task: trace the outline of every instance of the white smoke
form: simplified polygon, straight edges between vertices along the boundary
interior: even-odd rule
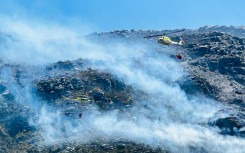
[[[54,62],[61,60],[74,60],[80,58],[92,60],[94,68],[111,73],[117,77],[125,81],[126,84],[144,92],[147,96],[142,100],[134,101],[132,107],[125,112],[113,111],[101,112],[94,106],[84,112],[81,119],[66,118],[59,110],[46,105],[41,105],[37,111],[35,117],[30,119],[30,124],[35,125],[44,139],[44,144],[54,144],[66,142],[85,143],[97,140],[105,140],[124,139],[146,144],[156,147],[165,148],[173,152],[190,152],[197,148],[196,152],[200,152],[204,150],[208,152],[243,152],[245,148],[245,140],[241,138],[220,135],[218,129],[208,126],[208,121],[222,106],[213,100],[200,96],[193,96],[187,95],[179,86],[177,81],[186,76],[185,72],[177,62],[163,53],[157,53],[154,49],[142,43],[132,44],[125,42],[118,42],[103,44],[103,42],[97,43],[82,37],[79,29],[72,30],[68,28],[57,25],[52,25],[39,23],[21,22],[16,22],[8,21],[5,17],[7,23],[1,28],[6,28],[9,32],[14,33],[16,40],[5,45],[1,45],[0,57],[4,62],[31,65],[41,65]],[[7,80],[10,88],[15,91],[15,96],[19,96],[18,102],[24,101],[31,109],[36,110],[35,103],[39,102],[32,95],[31,90],[22,90],[16,87],[13,80],[8,80],[12,74],[7,71],[1,71],[2,76],[1,79]],[[37,77],[39,77],[34,72],[29,79],[29,84]],[[169,52],[170,48],[165,48],[166,52]]]

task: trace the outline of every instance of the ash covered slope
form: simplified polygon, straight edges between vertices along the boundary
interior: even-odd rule
[[[237,112],[232,112],[229,117],[221,118],[218,119],[215,124],[221,128],[227,128],[230,130],[226,131],[224,129],[223,133],[234,134],[233,128],[240,128],[244,127],[245,121],[245,53],[245,39],[234,35],[242,36],[244,33],[244,29],[237,29],[228,31],[229,27],[220,27],[220,29],[216,27],[217,28],[210,28],[209,30],[225,31],[233,34],[233,36],[229,34],[213,31],[215,32],[210,32],[198,34],[184,35],[182,36],[186,43],[183,47],[185,51],[186,59],[181,65],[186,68],[195,84],[200,89],[202,93],[215,99],[220,102],[227,104],[231,107],[231,110],[237,110]],[[240,134],[244,135],[244,131]]]
[[[141,79],[141,75],[150,75],[150,79],[156,79],[153,81],[144,76],[140,85],[149,83],[149,87],[159,83],[163,86],[159,89],[155,87],[153,91],[136,88],[136,84],[131,84],[125,81],[127,77],[118,76],[110,70],[103,68],[95,67],[91,61],[80,59],[73,61],[62,61],[43,67],[15,65],[10,65],[3,62],[1,66],[1,74],[8,71],[9,76],[1,77],[1,106],[0,147],[1,151],[10,152],[19,150],[24,151],[62,152],[66,151],[75,152],[83,151],[90,152],[162,152],[166,149],[172,152],[177,152],[184,148],[186,152],[217,152],[217,150],[211,150],[217,146],[223,148],[225,143],[231,149],[235,143],[237,153],[243,144],[238,143],[244,136],[244,76],[244,39],[237,37],[242,35],[239,30],[244,31],[242,28],[231,32],[230,34],[215,32],[213,30],[228,32],[225,28],[204,27],[197,30],[188,30],[182,33],[169,35],[173,39],[179,39],[179,35],[185,40],[185,45],[181,47],[165,47],[157,43],[155,38],[147,40],[141,37],[148,35],[164,33],[169,31],[130,31],[124,30],[90,35],[89,37],[105,43],[118,40],[130,45],[142,41],[149,46],[152,53],[156,52],[155,58],[152,54],[146,58],[136,58],[143,55],[128,54],[133,57],[133,71],[137,72],[133,78]],[[201,110],[197,105],[204,106],[196,101],[189,106],[190,97],[200,94],[216,99],[228,107],[219,111],[211,118],[208,124],[206,120],[196,122],[194,117],[198,116],[195,111]],[[22,97],[16,92],[25,93],[30,91],[36,91],[30,93],[39,100],[33,99],[36,103],[41,102],[38,107],[43,104],[62,110],[58,117],[53,117],[56,113],[45,112],[35,113],[39,109],[26,108],[25,103],[18,103],[26,100],[26,94]],[[169,56],[188,72],[188,76],[171,80],[173,78],[161,76],[176,71],[173,67],[163,67],[172,63],[164,62],[165,58],[160,56]],[[47,129],[52,129],[58,141],[51,145],[37,146],[42,140],[53,136],[48,133]],[[189,139],[189,135],[185,128],[193,132],[190,133],[197,133],[198,141]],[[207,126],[221,128],[220,132],[210,134]],[[32,115],[36,116],[38,126],[28,123]],[[220,138],[222,142],[211,144],[205,133],[213,140]],[[172,92],[176,92],[182,96],[183,99],[174,99]],[[177,52],[184,55],[183,61],[176,59]],[[143,131],[138,135],[134,133],[128,134],[134,129]],[[175,133],[182,138],[180,142],[174,139]],[[73,125],[60,125],[59,120],[64,121]],[[42,113],[50,123],[42,122]],[[98,106],[98,110],[90,109],[92,104]],[[181,90],[173,88],[174,84],[180,85]],[[185,105],[196,109],[185,110]],[[221,134],[233,136],[224,139]],[[97,127],[90,126],[91,122],[96,123]],[[74,139],[74,135],[78,135],[80,140]],[[108,128],[112,122],[114,128]],[[144,73],[139,73],[138,69],[143,70]],[[148,69],[147,64],[153,64]],[[160,59],[160,63],[153,62]],[[7,82],[14,82],[10,86]],[[125,128],[124,124],[131,124]],[[193,130],[197,126],[200,130]],[[188,100],[183,100],[186,95]],[[88,141],[82,139],[92,139]],[[221,115],[225,112],[226,116]]]
[[[245,81],[245,39],[218,32],[208,32],[210,33],[187,35],[183,35],[183,39],[186,39],[186,44],[183,46],[186,51],[187,57],[186,63],[188,63],[186,67],[192,74],[194,78],[195,82],[199,82],[198,86],[202,87],[206,95],[209,95],[218,100],[227,103],[234,104],[238,104],[240,103],[242,107],[244,107],[245,101],[245,95],[244,91]]]
[[[169,52],[165,53],[170,55],[175,58],[175,54],[180,53],[184,55],[184,59],[180,63],[189,74],[191,80],[187,80],[180,83],[183,89],[188,93],[193,93],[193,88],[207,96],[215,99],[220,102],[227,104],[235,110],[239,110],[236,114],[230,113],[231,117],[229,117],[218,120],[218,126],[222,128],[224,127],[239,128],[244,127],[245,123],[245,50],[245,27],[236,27],[232,26],[228,27],[224,26],[218,26],[210,27],[206,26],[195,30],[187,30],[182,33],[176,33],[169,36],[174,40],[178,40],[181,36],[185,43],[181,48],[177,47],[178,52],[170,53]],[[136,31],[132,30],[130,31],[117,31],[104,34],[103,36],[115,38],[119,37],[123,37],[127,39],[138,37],[139,40],[141,36],[154,35],[171,32],[172,31],[156,31],[152,30],[146,31]],[[158,52],[164,52],[154,44],[157,40],[153,38],[154,39],[149,40]],[[233,132],[227,132],[232,134]]]
[[[182,48],[177,47],[178,51],[184,55],[184,62],[180,63],[191,73],[192,78],[203,91],[205,95],[209,95],[218,100],[227,103],[233,103],[240,102],[242,106],[245,102],[244,96],[245,76],[245,39],[243,38],[245,35],[245,31],[244,27],[235,27],[217,26],[211,27],[205,26],[207,27],[202,27],[196,30],[188,30],[188,29],[184,32],[170,35],[171,39],[177,40],[180,36],[185,42]],[[135,40],[133,41],[141,40],[142,36],[151,35],[172,32],[176,30],[171,31],[167,30],[159,31],[150,30],[146,31],[136,31],[132,30],[130,31],[124,30],[122,31],[117,31],[106,33],[99,34],[95,34],[95,36],[104,38],[115,39],[125,39],[129,41]],[[153,48],[160,52],[166,52],[161,50],[166,47],[156,44],[156,39],[146,40],[146,43],[152,43]],[[169,52],[166,54],[174,55],[177,53],[175,52]],[[207,83],[207,86],[203,85]],[[212,86],[208,86],[209,83]]]
[[[244,38],[245,36],[245,26],[237,26],[239,27],[231,26],[203,26],[205,27],[200,27],[197,31],[201,33],[205,33],[213,31],[221,32],[225,32],[224,33],[239,37]]]

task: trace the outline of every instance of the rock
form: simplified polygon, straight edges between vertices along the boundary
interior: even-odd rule
[[[1,143],[0,147],[0,151],[3,152],[10,152],[11,150],[11,146],[13,143],[11,140],[11,138],[8,134],[4,127],[3,128],[0,124],[0,145]]]
[[[189,63],[182,65],[187,69],[196,85],[205,95],[210,96],[215,99],[225,103],[232,103],[236,99],[242,101],[238,106],[243,106],[242,102],[245,103],[245,94],[238,94],[245,89],[244,69],[245,55],[245,50],[241,50],[244,46],[245,39],[236,37],[225,33],[217,32],[210,32],[206,33],[197,33],[189,35],[184,33],[183,38],[186,43],[183,47],[187,50],[186,55],[192,57],[184,62]],[[233,81],[233,86],[228,85]]]
[[[245,37],[245,30],[244,26],[237,27],[233,26],[203,26],[205,27],[200,27],[198,30],[198,32],[205,33],[212,31],[215,31],[227,33],[235,36],[241,37]]]
[[[37,82],[36,86],[37,90],[37,94],[43,99],[49,101],[56,101],[61,103],[67,100],[77,100],[82,102],[81,96],[86,97],[89,102],[93,101],[101,108],[105,109],[109,107],[111,101],[113,101],[113,105],[117,105],[121,107],[130,103],[130,93],[132,92],[132,88],[126,85],[121,81],[114,77],[108,73],[100,72],[96,70],[88,69],[87,70],[76,72],[69,75],[50,78],[47,80],[41,80]],[[67,99],[63,99],[64,96]]]
[[[180,36],[186,43],[182,46],[172,46],[172,48],[182,52],[183,60],[179,62],[190,75],[186,78],[175,82],[185,91],[187,95],[202,94],[230,106],[229,110],[225,110],[233,112],[236,108],[237,114],[228,113],[227,117],[219,116],[209,123],[210,126],[214,126],[220,128],[220,133],[225,135],[245,137],[244,123],[245,117],[244,113],[245,107],[245,50],[244,27],[234,27],[217,26],[213,27],[203,27],[196,30],[187,29],[182,33],[169,34],[172,40],[179,40]],[[38,74],[33,82],[35,93],[41,101],[49,105],[64,110],[65,118],[70,117],[77,119],[83,118],[81,111],[90,104],[94,104],[98,105],[101,111],[110,111],[110,109],[127,109],[133,102],[132,97],[140,98],[144,94],[127,85],[121,80],[109,73],[90,68],[90,61],[82,59],[71,61],[61,61],[51,64],[40,70],[35,70],[41,68],[26,67],[18,65],[5,64],[4,59],[0,59],[0,69],[2,70],[6,68],[12,70],[13,76],[12,80],[19,88],[24,89],[27,87],[25,80],[32,73]],[[42,140],[38,134],[38,130],[28,125],[28,115],[32,114],[21,105],[17,104],[14,96],[5,84],[1,80],[0,85],[0,146],[0,150],[4,152],[103,152],[167,152],[165,150],[125,140],[97,140],[84,144],[64,143],[51,146],[42,146],[38,143]],[[145,31],[141,30],[116,30],[116,31],[104,33],[95,33],[88,36],[94,40],[103,39],[103,43],[120,40],[129,44],[134,44],[138,42],[149,44],[154,51],[165,53],[176,60],[176,53],[167,53],[163,51],[167,49],[161,45],[157,44],[157,38],[146,40],[141,37],[148,35],[160,34],[174,31],[168,30],[164,30],[160,31],[152,30]],[[189,147],[192,152],[205,152],[204,148]],[[4,42],[3,38],[0,34],[0,45]],[[39,71],[46,72],[44,77]]]
[[[159,148],[153,148],[147,145],[142,144],[124,140],[119,140],[111,141],[99,140],[101,141],[89,142],[91,143],[77,145],[71,144],[64,144],[59,146],[57,145],[52,145],[44,147],[38,147],[40,148],[33,147],[28,149],[29,152],[61,152],[59,153],[68,152],[76,152],[97,153],[113,153],[117,152],[118,153],[122,152],[122,153],[126,152],[149,153],[169,153],[169,152],[163,149]]]
[[[213,124],[214,125],[220,128],[221,129],[221,133],[224,134],[232,135],[243,136],[244,138],[245,134],[244,136],[245,133],[240,132],[240,129],[245,128],[245,123],[241,122],[241,119],[240,119],[236,117],[226,117],[224,118],[220,118],[216,120]]]
[[[94,101],[101,101],[106,100],[104,96],[104,92],[100,89],[98,88],[94,88],[96,89],[91,89],[93,90],[89,91],[89,94],[92,98],[93,96]]]

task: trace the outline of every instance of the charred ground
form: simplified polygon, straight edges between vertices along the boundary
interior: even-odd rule
[[[44,68],[32,67],[26,67],[19,65],[10,65],[1,61],[1,71],[6,70],[10,70],[14,73],[14,77],[9,80],[1,80],[0,85],[1,100],[0,101],[0,152],[7,152],[21,151],[26,152],[63,152],[67,151],[72,152],[167,152],[163,150],[125,140],[105,141],[94,142],[87,144],[65,144],[42,147],[38,146],[35,140],[41,139],[36,129],[28,124],[28,116],[32,114],[26,107],[20,104],[14,102],[19,98],[14,96],[14,91],[8,88],[8,81],[12,81],[21,89],[31,88],[43,103],[62,108],[67,116],[79,118],[79,112],[83,109],[87,109],[88,104],[96,104],[103,111],[118,109],[122,111],[133,105],[133,99],[144,98],[145,94],[124,83],[124,81],[109,73],[91,68],[89,62],[83,59],[79,59],[75,61],[62,61],[48,65]],[[239,130],[245,128],[245,38],[245,29],[242,27],[232,27],[219,26],[215,27],[203,27],[196,30],[186,30],[185,32],[169,35],[173,40],[181,38],[186,42],[183,46],[171,47],[177,49],[185,57],[178,63],[189,73],[188,77],[179,82],[181,88],[188,94],[194,94],[198,93],[214,99],[228,106],[227,110],[221,110],[232,113],[227,117],[219,117],[220,112],[216,113],[216,117],[210,121],[209,126],[218,126],[221,130],[221,134],[241,137],[245,137],[245,131]],[[160,34],[171,30],[156,31],[152,30],[147,31],[137,30],[123,30],[105,33],[95,33],[88,36],[90,38],[109,40],[120,39],[133,43],[142,40],[146,43],[151,43],[156,52],[162,52],[177,60],[175,56],[177,52],[165,53],[161,48],[167,48],[157,43],[155,38],[146,41],[142,37],[146,35]],[[45,71],[45,75],[34,79],[31,85],[25,84],[25,78],[31,73],[40,73],[40,71]],[[8,36],[1,34],[1,42],[3,42]]]

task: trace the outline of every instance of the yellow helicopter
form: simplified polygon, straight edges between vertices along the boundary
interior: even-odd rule
[[[180,30],[178,31],[173,32],[157,35],[153,35],[142,37],[144,38],[159,37],[158,39],[158,43],[160,43],[164,45],[183,45],[184,43],[184,42],[180,36],[180,41],[178,42],[171,40],[172,39],[165,35],[181,32],[186,30]]]

